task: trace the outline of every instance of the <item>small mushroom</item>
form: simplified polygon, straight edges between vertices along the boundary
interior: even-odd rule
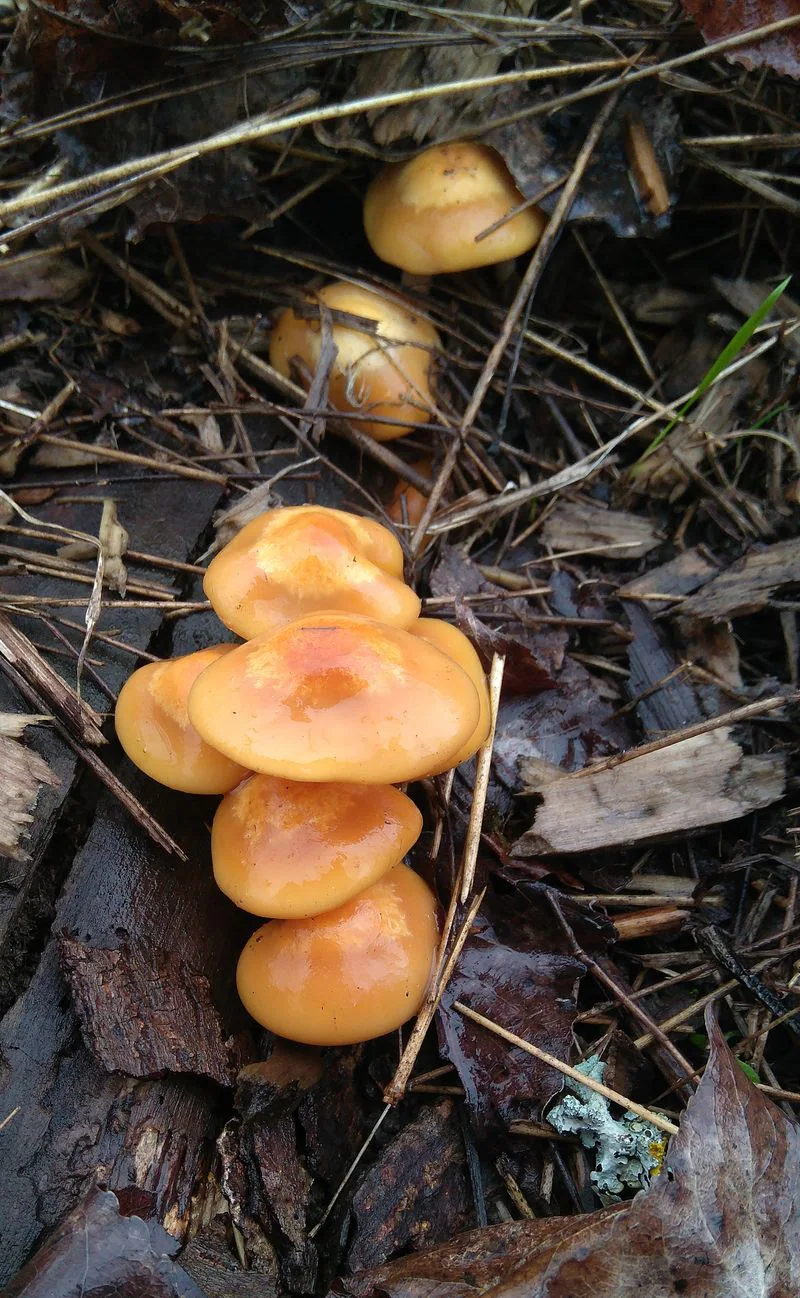
[[[150,777],[173,789],[196,794],[223,794],[232,789],[249,772],[206,742],[191,725],[187,708],[189,692],[200,674],[229,654],[235,646],[221,645],[167,661],[150,663],[136,670],[126,682],[119,695],[115,713],[115,725],[120,744],[130,759]]]
[[[299,506],[272,510],[255,518],[238,533],[211,562],[204,578],[204,590],[216,613],[228,627],[245,639],[276,630],[304,615],[323,609],[336,609],[367,615],[387,624],[405,627],[414,622],[420,611],[420,598],[403,582],[403,554],[397,539],[378,522],[341,511],[317,506]]]
[[[400,862],[422,832],[422,816],[411,799],[394,787],[335,783],[311,784],[254,774],[226,796],[217,809],[212,828],[212,862],[217,885],[236,905],[258,916],[281,918],[302,918],[316,915],[346,903]]]
[[[459,751],[451,757],[445,770],[458,765],[472,757],[487,739],[491,724],[491,708],[487,679],[477,652],[468,638],[460,629],[442,620],[421,618],[410,629],[411,634],[424,640],[445,654],[459,665],[469,677],[476,689],[480,702],[480,715],[474,731]]]
[[[318,1047],[348,1045],[378,1037],[401,1026],[419,1010],[431,975],[437,943],[436,902],[428,886],[411,870],[399,864],[344,905],[310,919],[274,920],[256,930],[244,949],[237,968],[237,990],[246,1009],[258,1023],[281,1036]]]
[[[539,240],[548,219],[536,206],[526,207],[478,241],[478,237],[526,201],[496,151],[482,144],[466,141],[432,146],[405,163],[389,164],[370,184],[364,202],[365,232],[374,252],[385,262],[412,273],[423,275],[456,272],[498,263],[530,250]]]
[[[460,751],[477,727],[481,710],[478,692],[466,672],[450,658],[419,637],[355,614],[323,612],[300,619],[272,634],[253,639],[211,665],[196,681],[189,700],[189,716],[200,734],[229,757],[255,771],[300,781],[339,781],[363,784],[402,783],[448,767],[451,755]]]
[[[330,310],[358,317],[374,325],[374,333],[352,324],[334,322],[331,335],[337,350],[330,369],[328,384],[329,402],[334,409],[345,414],[360,413],[370,417],[352,420],[352,427],[380,442],[398,438],[429,421],[433,412],[432,373],[434,353],[441,343],[437,331],[429,322],[395,300],[344,282],[334,282],[307,296],[310,303],[318,302]],[[320,319],[304,318],[288,308],[279,316],[270,338],[270,364],[285,377],[295,374],[307,388],[320,360],[322,337]]]
[[[397,524],[415,526],[423,516],[428,500],[416,487],[402,478],[398,478],[390,500],[386,508],[387,515]],[[413,468],[426,475],[430,475],[432,468],[432,460],[424,459],[413,464]]]

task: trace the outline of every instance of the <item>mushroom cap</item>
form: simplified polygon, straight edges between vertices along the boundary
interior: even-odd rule
[[[435,900],[428,886],[411,870],[399,864],[347,903],[315,918],[271,921],[257,930],[244,948],[237,969],[237,990],[246,1009],[263,1027],[292,1040],[319,1046],[349,1045],[381,1036],[401,1026],[419,1010],[431,975],[438,937]]]
[[[402,525],[406,523],[410,526],[416,525],[423,516],[428,500],[417,488],[399,476],[395,485],[391,498],[386,507],[386,513],[393,522]],[[412,467],[424,474],[430,475],[432,468],[432,461],[426,458],[414,463]]]
[[[196,731],[190,721],[187,707],[189,692],[200,674],[209,666],[221,660],[233,650],[233,645],[221,645],[167,661],[150,663],[136,670],[125,683],[118,697],[115,714],[115,725],[119,742],[129,758],[150,777],[173,789],[198,794],[226,794],[249,772],[207,743]]]
[[[343,511],[318,506],[299,506],[271,510],[250,521],[212,560],[204,578],[204,590],[220,620],[245,639],[276,630],[304,615],[323,609],[337,609],[362,614],[391,625],[408,626],[419,616],[420,598],[403,581],[403,552],[394,535],[378,523]]]
[[[279,779],[268,775],[253,775],[228,794],[217,809],[212,828],[212,862],[217,885],[236,905],[256,915],[279,918],[311,917],[344,904],[399,863],[420,835],[423,817],[411,799],[394,787],[335,783],[319,785]]]
[[[390,164],[371,182],[364,202],[364,222],[367,238],[378,258],[415,274],[433,274],[462,271],[500,262],[530,250],[539,240],[548,219],[539,207],[527,207],[477,243],[475,238],[525,200],[497,151],[481,144],[464,141],[433,146],[404,163]]]
[[[456,662],[469,677],[476,689],[480,703],[480,715],[474,731],[458,752],[452,756],[444,770],[458,765],[472,757],[488,738],[491,725],[491,709],[488,682],[479,657],[472,643],[460,629],[442,620],[422,618],[410,628],[410,633],[426,641]]]
[[[308,301],[375,322],[376,335],[335,321],[331,333],[338,352],[329,373],[328,396],[332,408],[343,413],[367,414],[374,418],[352,420],[352,427],[378,441],[394,440],[430,420],[434,404],[431,388],[434,351],[441,345],[437,331],[426,319],[396,301],[346,282],[334,282],[307,296]],[[304,319],[289,308],[279,315],[270,338],[270,364],[282,374],[290,378],[296,358],[312,376],[319,362],[322,342],[320,319]],[[301,373],[299,381],[308,387],[308,379]]]
[[[339,781],[363,784],[403,783],[447,766],[449,756],[462,748],[477,726],[481,706],[476,689],[463,669],[431,645],[409,633],[354,614],[323,612],[300,619],[272,634],[249,641],[210,666],[196,682],[189,703],[190,716],[199,733],[228,756],[255,771],[301,781]]]

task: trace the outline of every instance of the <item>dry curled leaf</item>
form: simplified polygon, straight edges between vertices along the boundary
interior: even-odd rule
[[[707,43],[735,36],[799,14],[796,0],[680,0],[684,11],[695,21]],[[754,41],[752,45],[741,46],[729,52],[726,57],[750,68],[768,66],[780,73],[794,77],[800,77],[800,24],[798,26]]]
[[[681,1119],[679,1133],[671,1140],[662,1174],[625,1206],[575,1217],[509,1223],[468,1232],[442,1248],[411,1256],[339,1282],[338,1288],[352,1298],[475,1298],[480,1294],[498,1298],[665,1298],[668,1294],[690,1298],[786,1298],[800,1292],[800,1130],[752,1084],[731,1053],[709,1009],[705,1021],[712,1051],[700,1084]]]

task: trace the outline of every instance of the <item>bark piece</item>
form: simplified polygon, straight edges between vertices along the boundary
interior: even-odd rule
[[[395,1137],[365,1176],[353,1198],[355,1234],[347,1259],[347,1270],[356,1271],[380,1264],[409,1247],[418,1251],[448,1239],[472,1221],[472,1205],[462,1132],[453,1103],[448,1101],[433,1107],[427,1107]]]
[[[557,778],[543,785],[536,771],[530,772],[536,782],[528,788],[541,790],[543,800],[532,827],[513,845],[513,855],[547,855],[590,851],[642,842],[658,837],[729,821],[772,803],[784,794],[785,762],[779,753],[747,757],[725,728],[683,740],[655,752],[643,754],[593,776],[590,772],[577,778]]]
[[[541,540],[556,553],[591,549],[597,557],[607,557],[624,562],[643,557],[658,545],[663,537],[649,519],[623,511],[605,509],[584,501],[561,500],[548,516],[540,532]]]
[[[218,1011],[213,1004],[208,978],[171,953],[134,949],[125,944],[118,948],[95,948],[62,935],[59,940],[60,962],[71,989],[84,1040],[96,1059],[107,1069],[137,1077],[158,1077],[166,1073],[192,1073],[231,1086],[241,1063],[240,1043],[225,1036]]]
[[[777,590],[800,583],[800,540],[793,538],[768,546],[753,550],[715,577],[682,603],[679,610],[682,615],[719,619],[740,616],[757,612],[764,608]]]

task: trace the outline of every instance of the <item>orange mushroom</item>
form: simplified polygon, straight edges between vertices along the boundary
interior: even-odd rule
[[[115,724],[120,743],[129,758],[150,777],[173,789],[198,794],[226,794],[249,772],[206,742],[190,723],[187,707],[189,692],[199,676],[207,667],[224,659],[234,649],[233,645],[220,645],[168,661],[150,663],[136,670],[123,686],[116,705]]]
[[[414,486],[402,478],[398,478],[391,498],[386,509],[388,517],[398,524],[416,525],[422,517],[428,502],[426,497]],[[433,462],[429,459],[423,459],[411,466],[422,474],[430,475]]]
[[[215,878],[222,891],[241,908],[257,915],[281,918],[309,917],[342,905],[398,864],[420,835],[422,815],[408,796],[391,786],[304,783],[255,774],[226,796],[217,810],[212,827],[212,858]]]
[[[324,612],[302,618],[273,634],[249,641],[210,666],[198,679],[189,698],[189,714],[199,733],[221,751],[252,770],[294,780],[380,784],[401,783],[447,767],[451,755],[460,751],[474,732],[480,718],[479,694],[466,672],[450,658],[420,638],[351,613]]]
[[[525,201],[500,155],[485,145],[466,141],[432,146],[405,163],[388,165],[369,185],[364,204],[364,228],[373,250],[381,259],[408,272],[425,275],[462,271],[500,262],[530,250],[540,239],[548,218],[538,207],[526,207],[481,239],[476,238]]]
[[[438,649],[458,664],[469,677],[476,689],[480,702],[480,715],[475,729],[463,746],[455,755],[451,755],[445,770],[458,765],[467,760],[483,745],[488,737],[491,724],[491,708],[487,679],[477,652],[468,638],[456,627],[442,620],[422,618],[410,628],[410,632]]]
[[[368,321],[373,330],[335,321],[332,326],[332,338],[337,350],[328,378],[328,399],[334,409],[345,414],[362,413],[370,417],[351,421],[351,426],[380,442],[398,438],[429,421],[433,412],[432,373],[434,353],[441,343],[436,329],[421,316],[392,299],[347,283],[334,282],[307,296],[309,302]],[[289,308],[279,316],[270,339],[270,364],[286,378],[294,374],[307,387],[319,363],[322,343],[321,320],[302,317]]]
[[[299,506],[272,510],[255,518],[209,563],[203,588],[215,611],[225,624],[245,639],[278,629],[304,615],[322,609],[338,609],[370,616],[387,624],[407,627],[419,616],[420,598],[403,581],[403,554],[397,539],[379,523],[343,511],[316,506]]]
[[[381,1036],[401,1026],[420,1009],[432,970],[438,937],[435,899],[426,884],[406,866],[398,865],[347,903],[315,918],[271,921],[254,932],[239,960],[236,983],[244,1006],[256,1021],[282,1037],[317,1046],[349,1045]]]

